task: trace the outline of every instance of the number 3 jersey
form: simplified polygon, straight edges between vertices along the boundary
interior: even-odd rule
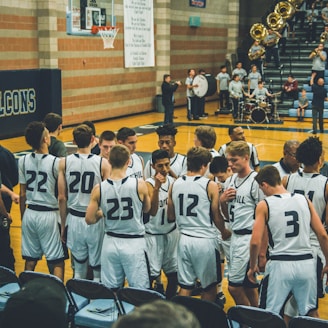
[[[172,197],[174,205],[176,220],[179,230],[183,234],[194,237],[203,238],[217,238],[217,230],[211,218],[211,204],[207,191],[210,180],[202,176],[182,176],[175,181],[172,188]]]
[[[49,154],[41,154],[31,153],[19,159],[19,184],[26,184],[26,204],[31,205],[47,206],[53,208],[58,208],[58,202],[55,193],[56,186],[58,175],[58,171],[59,159]]]
[[[311,216],[307,200],[303,195],[286,193],[285,194],[273,195],[265,198],[265,202],[267,203],[269,216],[267,224],[269,231],[269,252],[270,256],[287,255],[303,255],[312,253],[310,241],[310,220]]]
[[[67,208],[82,212],[86,212],[86,210],[90,200],[90,195],[93,188],[96,184],[101,183],[102,179],[101,170],[101,164],[102,158],[96,155],[92,154],[71,154],[66,159],[66,169],[65,176],[66,180],[68,197],[67,204]]]
[[[100,206],[103,212],[105,219],[105,231],[122,235],[130,235],[143,236],[145,232],[145,228],[143,222],[142,212],[143,204],[139,197],[138,190],[138,178],[126,177],[124,179],[118,180],[112,180],[108,179],[103,181],[100,186]]]

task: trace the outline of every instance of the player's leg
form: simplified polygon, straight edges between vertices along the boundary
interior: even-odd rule
[[[172,297],[176,295],[178,283],[177,270],[177,248],[179,236],[179,233],[177,229],[163,236],[164,244],[164,249],[163,262],[162,267],[167,277],[168,281],[166,291],[166,295],[167,299],[171,299]]]
[[[96,224],[92,225],[86,227],[87,235],[87,241],[88,253],[89,263],[91,268],[93,272],[93,280],[99,282],[101,273],[101,251],[103,242],[104,234],[104,221],[100,219]]]

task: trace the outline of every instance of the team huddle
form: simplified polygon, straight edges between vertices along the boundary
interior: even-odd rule
[[[26,270],[34,270],[38,260],[45,254],[50,273],[64,279],[64,260],[67,256],[66,246],[70,249],[74,278],[86,278],[91,267],[93,279],[115,290],[123,286],[126,280],[131,287],[150,288],[156,283],[160,285],[162,270],[167,278],[166,298],[171,299],[176,293],[179,285],[179,295],[191,296],[197,282],[202,287],[202,298],[214,302],[222,292],[221,283],[225,258],[228,271],[229,291],[236,304],[259,306],[287,316],[304,315],[318,316],[318,297],[323,297],[323,278],[328,272],[328,239],[326,230],[328,190],[327,178],[319,173],[323,156],[322,144],[317,138],[311,137],[299,144],[293,156],[303,167],[283,174],[283,161],[260,169],[256,148],[246,141],[241,127],[229,127],[230,142],[215,150],[216,134],[211,126],[200,126],[195,129],[194,147],[190,148],[185,156],[174,152],[176,129],[173,125],[163,125],[156,130],[159,149],[152,152],[150,160],[144,165],[142,158],[136,154],[137,135],[133,129],[123,127],[116,134],[116,139],[107,150],[106,157],[91,153],[94,136],[93,130],[85,124],[74,127],[73,138],[78,152],[61,158],[49,154],[50,139],[49,132],[42,122],[31,122],[25,132],[26,141],[35,151],[19,159],[20,204],[22,219],[22,251]],[[259,295],[259,282],[256,275],[264,271]],[[100,137],[99,148],[106,138]]]

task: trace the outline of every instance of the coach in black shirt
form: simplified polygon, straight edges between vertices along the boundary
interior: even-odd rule
[[[316,85],[314,81],[315,74],[312,74],[310,82],[310,84],[312,87],[313,94],[312,107],[312,116],[313,130],[313,134],[317,134],[317,118],[319,115],[319,124],[320,132],[323,133],[324,131],[323,123],[323,119],[324,101],[328,100],[327,95],[327,91],[324,87],[324,80],[323,78],[319,78]]]
[[[180,80],[174,83],[171,83],[171,76],[168,74],[164,74],[163,78],[163,82],[161,87],[162,89],[162,103],[165,109],[164,124],[169,124],[173,123],[174,98],[173,94],[181,84]]]

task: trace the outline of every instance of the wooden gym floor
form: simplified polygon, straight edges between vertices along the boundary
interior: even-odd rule
[[[291,139],[296,139],[302,141],[313,134],[309,133],[312,128],[311,120],[307,119],[303,122],[296,122],[296,118],[282,118],[283,122],[280,124],[262,124],[246,123],[238,124],[243,127],[247,141],[251,142],[256,145],[260,160],[262,165],[278,161],[282,156],[282,149],[285,141]],[[186,108],[176,108],[174,114],[177,118],[174,121],[178,128],[178,133],[176,136],[176,151],[185,154],[190,147],[193,146],[193,136],[195,128],[199,125],[210,125],[214,127],[217,134],[216,150],[220,145],[229,141],[229,137],[227,132],[229,126],[234,124],[232,116],[227,114],[215,116],[214,114],[218,107],[218,103],[214,101],[206,104],[206,112],[210,114],[207,119],[196,121],[187,121]],[[163,123],[163,113],[153,112],[134,116],[109,120],[103,122],[95,123],[98,136],[103,130],[111,130],[115,131],[124,126],[137,129],[138,137],[137,152],[141,152],[143,156],[148,156],[153,150],[157,149],[157,136],[155,132],[156,128]],[[19,274],[24,269],[24,263],[21,257],[21,223],[18,205],[13,204],[12,212],[13,222],[11,228],[11,243],[14,250],[16,261],[16,273]],[[0,140],[0,144],[15,153],[24,151],[30,149],[26,143],[24,137],[18,137],[10,139]],[[322,318],[328,319],[328,296],[320,300],[320,304],[319,311]],[[72,140],[72,128],[65,128],[59,138],[64,142],[68,142]],[[328,124],[324,134],[318,134],[318,136],[323,143],[326,154],[328,153]],[[227,281],[225,278],[223,284],[225,294],[227,298],[225,310],[232,306],[233,302],[227,290]],[[69,279],[72,275],[70,260],[66,261],[65,276],[65,280]],[[36,267],[37,271],[48,272],[45,260],[41,260]],[[19,193],[19,187],[16,185],[15,192]]]

